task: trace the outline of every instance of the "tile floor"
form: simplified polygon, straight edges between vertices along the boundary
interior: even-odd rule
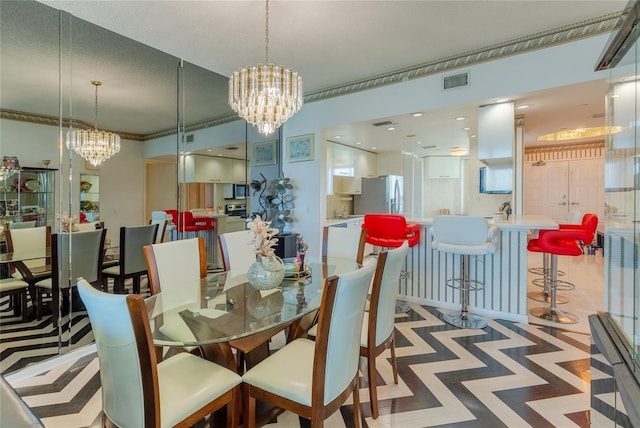
[[[527,324],[492,319],[484,330],[460,330],[443,323],[440,311],[436,308],[412,304],[410,313],[397,315],[397,348],[400,382],[394,386],[387,354],[381,356],[378,364],[379,380],[380,418],[371,420],[366,379],[361,377],[361,407],[364,427],[411,427],[444,426],[477,427],[581,427],[610,425],[597,414],[590,414],[590,341],[586,316],[602,307],[602,283],[603,267],[601,255],[560,259],[560,269],[567,271],[566,279],[577,284],[569,302],[560,308],[580,316],[580,323],[560,327],[536,319]],[[99,425],[101,404],[98,360],[91,348],[82,347],[85,355],[67,354],[42,371],[43,363],[34,363],[40,354],[54,347],[47,323],[29,323],[29,333],[19,335],[3,301],[0,352],[0,362],[3,372],[14,371],[7,378],[48,427],[93,427]],[[327,420],[325,426],[332,428],[353,427],[351,406],[346,405]],[[283,413],[270,427],[307,427],[307,423],[291,413]],[[73,339],[88,344],[91,335],[82,313],[74,320],[78,328]],[[541,265],[541,261],[531,257],[531,266]],[[530,307],[539,303],[530,301]]]

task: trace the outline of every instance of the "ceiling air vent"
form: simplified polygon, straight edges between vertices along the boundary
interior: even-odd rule
[[[192,143],[194,140],[194,134],[189,134],[187,135],[183,135],[183,142],[188,143]]]
[[[384,121],[380,122],[374,123],[372,125],[376,127],[384,126],[388,126],[394,124],[390,121]]]
[[[443,78],[443,90],[447,90],[467,86],[468,84],[468,73],[465,72],[460,74],[449,76]]]

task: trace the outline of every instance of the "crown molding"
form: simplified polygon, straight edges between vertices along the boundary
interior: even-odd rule
[[[625,10],[592,19],[497,44],[382,74],[309,93],[304,96],[304,102],[309,103],[388,85],[469,66],[476,64],[582,39],[613,31],[621,26],[625,17]],[[58,118],[30,113],[0,109],[0,117],[4,119],[15,120],[47,125],[58,126]],[[235,114],[212,119],[186,126],[183,133],[190,132],[240,120],[239,115]],[[176,129],[172,128],[145,135],[123,133],[119,131],[109,131],[118,133],[124,139],[136,141],[144,141],[176,134]],[[92,125],[74,120],[75,125],[90,130]],[[69,119],[63,119],[63,126],[69,126]]]

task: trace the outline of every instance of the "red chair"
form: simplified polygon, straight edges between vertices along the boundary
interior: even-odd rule
[[[550,255],[549,281],[550,305],[546,307],[537,307],[528,311],[532,316],[546,320],[564,324],[577,323],[579,319],[574,315],[557,309],[557,289],[572,290],[576,286],[566,281],[558,280],[557,259],[558,255],[578,256],[583,254],[581,245],[589,245],[593,242],[597,225],[597,216],[593,214],[584,214],[582,225],[573,225],[556,230],[541,230],[537,239],[532,239],[529,243],[528,248],[534,248]]]
[[[421,229],[419,223],[407,223],[405,216],[398,214],[365,214],[362,228],[367,230],[366,239],[367,243],[384,248],[398,248],[402,245],[404,241],[408,241],[409,247],[414,247],[420,241]],[[396,312],[400,313],[409,311],[410,307],[405,302],[396,302]],[[407,271],[403,270],[400,275],[400,279],[406,279],[407,275]]]
[[[406,239],[409,244],[409,248],[414,246],[420,241],[420,225],[416,223],[407,223],[404,215],[394,214],[365,214],[362,228],[367,230],[366,242],[370,244],[386,248],[399,248]]]
[[[200,218],[195,219],[193,215],[190,211],[185,211],[178,214],[177,210],[164,210],[167,214],[171,215],[172,221],[177,227],[179,233],[188,232],[197,232],[214,228],[213,219],[207,218]]]
[[[535,279],[531,282],[535,285],[543,287],[543,291],[539,292],[531,292],[527,294],[530,299],[550,303],[551,299],[549,286],[550,287],[551,270],[550,263],[550,254],[545,252],[539,245],[539,239],[531,239],[528,244],[528,251],[543,253],[543,268],[530,268],[529,272],[543,276],[543,279]],[[586,231],[592,234],[592,239],[588,242],[581,242],[581,251],[583,246],[592,244],[598,224],[598,217],[594,214],[588,213],[583,216],[581,224],[559,224],[559,230],[581,230]],[[556,296],[556,304],[568,303],[568,298],[561,296]],[[557,271],[556,276],[563,276],[565,272]]]

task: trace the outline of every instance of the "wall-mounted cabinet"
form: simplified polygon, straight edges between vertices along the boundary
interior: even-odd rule
[[[331,144],[331,148],[328,152],[328,156],[330,169],[330,173],[333,177],[333,189],[330,189],[329,194],[361,194],[361,178],[368,178],[378,176],[377,169],[377,154],[337,144]],[[342,180],[338,177],[349,177],[345,180]],[[338,181],[336,188],[336,177]]]
[[[189,155],[185,157],[185,182],[215,183],[246,183],[246,161],[242,160],[209,156],[195,155]]]
[[[429,157],[426,157],[426,175],[428,179],[443,179],[460,178],[461,165],[460,164],[460,157],[444,156],[433,156]]]
[[[11,174],[5,174],[0,181],[0,220],[4,223],[26,221],[36,221],[36,226],[52,226],[54,222],[55,200],[55,178],[57,170],[51,169],[22,167],[23,168]]]

